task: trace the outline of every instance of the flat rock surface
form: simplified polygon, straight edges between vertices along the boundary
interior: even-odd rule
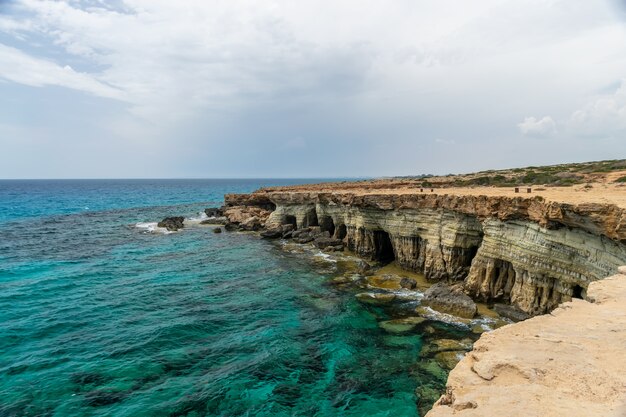
[[[502,416],[513,417],[626,417],[626,275],[616,275],[590,284],[587,297],[591,302],[577,299],[564,303],[550,314],[537,317],[483,334],[472,350],[449,374],[446,393],[425,417],[445,417],[449,416],[478,417]]]

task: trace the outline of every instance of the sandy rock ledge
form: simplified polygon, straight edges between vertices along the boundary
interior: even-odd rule
[[[626,268],[621,267],[618,275],[590,283],[587,294],[587,301],[575,299],[562,304],[550,314],[535,317],[526,321],[506,326],[492,332],[483,334],[472,350],[449,374],[446,392],[425,417],[461,416],[466,417],[516,416],[533,417],[626,417]]]

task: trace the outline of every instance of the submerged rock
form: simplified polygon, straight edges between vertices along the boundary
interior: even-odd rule
[[[222,229],[219,227],[217,227],[213,229],[213,233],[220,234],[218,233],[222,233]]]
[[[375,275],[367,277],[366,280],[367,285],[376,288],[388,289],[392,290],[409,289],[414,289],[416,286],[416,281],[410,278],[402,277],[392,274],[384,274],[382,275]]]
[[[473,318],[477,313],[477,306],[471,298],[462,292],[461,286],[450,286],[441,282],[430,287],[424,294],[422,304],[430,307],[441,312],[465,318]]]
[[[443,352],[435,354],[435,360],[439,363],[445,368],[449,370],[453,369],[456,365],[463,357],[466,353],[463,351],[447,351]]]
[[[366,304],[377,305],[385,305],[389,304],[395,300],[396,298],[395,294],[391,293],[357,293],[356,296],[357,300],[361,302]]]
[[[390,320],[379,322],[379,327],[386,331],[390,333],[405,333],[414,330],[417,326],[426,321],[426,319],[422,317],[408,317],[406,318]]]
[[[176,231],[184,227],[184,217],[180,216],[175,216],[173,217],[167,217],[160,221],[157,225],[159,227],[165,228],[169,231]]]

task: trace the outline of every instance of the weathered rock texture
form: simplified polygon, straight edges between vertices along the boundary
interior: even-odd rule
[[[347,248],[366,258],[385,262],[394,260],[403,268],[423,273],[430,280],[464,281],[465,292],[476,299],[509,303],[532,315],[545,313],[573,297],[583,297],[589,284],[612,273],[618,265],[626,264],[626,209],[610,204],[570,204],[545,201],[542,197],[529,198],[497,196],[428,194],[362,194],[347,192],[332,192],[262,191],[250,194],[226,196],[226,213],[237,212],[238,206],[257,207],[272,211],[263,225],[270,228],[292,223],[297,229],[316,226],[334,238],[343,240]]]
[[[626,417],[626,279],[626,275],[617,275],[590,284],[587,290],[588,301],[576,300],[564,303],[550,314],[537,317],[483,334],[472,350],[449,374],[446,392],[425,417],[446,417],[450,416],[477,417],[506,416],[513,417]]]

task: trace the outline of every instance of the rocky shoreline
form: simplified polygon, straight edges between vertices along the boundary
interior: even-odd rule
[[[421,414],[427,412],[444,390],[447,370],[454,369],[447,383],[445,392],[428,416],[463,415],[490,416],[505,412],[482,397],[465,401],[474,391],[465,389],[471,374],[478,374],[469,361],[479,361],[494,340],[490,333],[473,344],[486,327],[472,324],[487,311],[491,316],[491,329],[506,326],[492,335],[517,335],[515,328],[546,317],[540,315],[553,311],[554,315],[585,302],[576,299],[597,297],[600,280],[626,261],[626,211],[620,207],[597,205],[575,206],[544,201],[540,198],[497,198],[438,195],[413,195],[292,192],[273,192],[265,190],[250,194],[226,195],[224,207],[207,209],[208,218],[200,223],[231,231],[256,232],[262,238],[319,250],[337,256],[345,252],[359,257],[353,266],[331,280],[330,284],[355,291],[355,298],[367,308],[384,309],[389,319],[379,321],[379,327],[389,334],[424,333],[425,341],[415,372],[430,383],[422,384],[416,393]],[[471,330],[468,338],[444,338],[431,324],[446,318]],[[405,271],[422,274],[420,279],[382,272],[392,263]],[[529,393],[536,389],[533,378],[522,372],[525,378],[513,378]],[[500,365],[493,369],[510,369],[505,354],[524,354],[523,346],[521,352],[503,351]],[[546,413],[521,415],[564,415],[549,406]],[[177,218],[163,219],[163,225],[178,225]],[[511,326],[504,325],[523,320],[527,321]],[[539,356],[528,359],[549,360]]]

